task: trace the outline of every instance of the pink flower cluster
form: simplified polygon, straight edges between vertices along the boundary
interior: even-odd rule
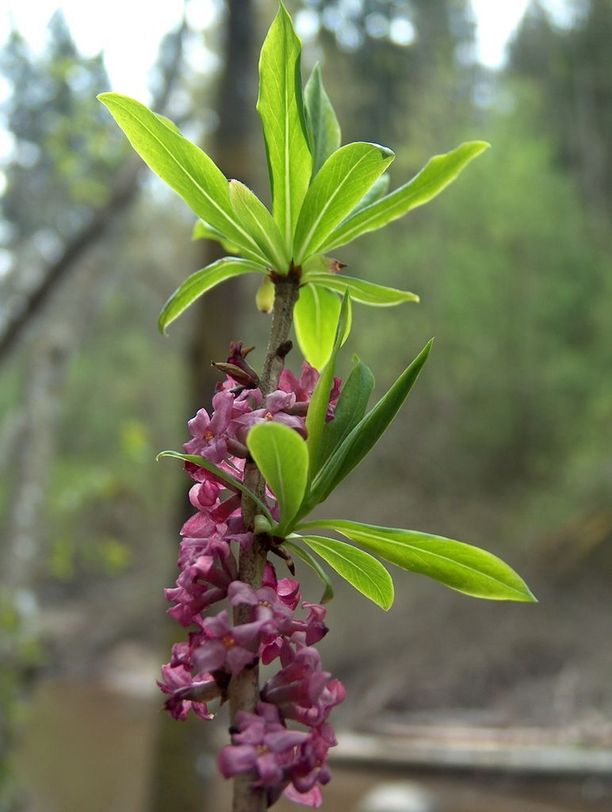
[[[185,719],[191,710],[202,719],[213,718],[207,703],[216,696],[224,701],[231,678],[260,661],[266,665],[279,660],[280,670],[263,685],[255,713],[238,713],[230,742],[219,754],[219,771],[227,778],[248,772],[266,792],[270,806],[282,794],[304,805],[321,806],[321,786],[331,777],[326,762],[327,750],[336,743],[328,718],[331,709],[345,698],[342,684],[321,668],[319,652],[312,647],[327,633],[324,606],[302,601],[298,582],[292,578],[277,579],[274,567],[267,561],[262,585],[258,590],[239,580],[236,560],[231,543],[246,549],[253,543],[253,533],[243,526],[239,493],[205,469],[188,462],[185,467],[195,482],[188,495],[196,512],[183,524],[178,563],[180,571],[175,587],[166,591],[170,615],[189,631],[188,640],[174,645],[170,662],[162,667],[161,690],[168,696],[165,706],[175,719]],[[246,437],[251,426],[266,420],[281,421],[305,436],[305,415],[319,374],[306,363],[299,379],[286,369],[282,372],[277,390],[263,398],[256,375],[245,360],[248,350],[235,343],[227,363],[218,365],[227,375],[213,399],[212,417],[202,408],[188,424],[192,439],[184,447],[189,454],[201,455],[241,481],[247,456]],[[232,608],[248,607],[249,622],[233,625]],[[338,397],[340,382],[336,379],[330,401],[330,420]],[[278,509],[272,493],[265,497],[273,517]],[[215,614],[204,614],[209,608],[223,600],[226,604]],[[298,724],[302,729],[290,729],[288,723]]]

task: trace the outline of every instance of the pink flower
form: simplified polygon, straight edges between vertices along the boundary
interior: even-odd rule
[[[305,642],[308,647],[319,641],[327,634],[328,628],[323,622],[326,615],[326,608],[319,604],[303,602],[302,607],[309,610],[309,614],[305,622]]]
[[[322,806],[323,800],[322,794],[320,789],[318,786],[314,786],[306,792],[298,792],[292,784],[289,784],[285,789],[283,793],[287,799],[295,803],[314,808],[318,808]]]
[[[169,711],[174,719],[185,720],[191,709],[200,718],[208,720],[214,718],[214,714],[209,713],[206,703],[187,698],[190,693],[194,696],[205,691],[209,686],[214,685],[214,680],[210,674],[203,674],[198,678],[194,678],[185,666],[179,665],[166,664],[161,667],[162,680],[157,683],[163,692],[170,695],[164,706]]]
[[[290,768],[291,781],[296,790],[301,793],[308,793],[318,784],[326,785],[331,778],[331,773],[327,764],[328,749],[336,744],[335,735],[330,725],[325,725],[312,731],[305,742],[301,745],[299,755]]]
[[[252,426],[265,422],[279,422],[304,434],[304,417],[289,413],[295,405],[295,395],[277,390],[267,396],[261,408],[252,410],[236,418],[231,425],[235,436],[238,441],[245,444],[248,432]]]
[[[328,628],[323,622],[326,612],[326,608],[318,604],[311,604],[303,602],[302,607],[310,609],[306,620],[301,620],[293,616],[291,622],[278,629],[280,633],[275,639],[265,644],[262,649],[261,656],[264,664],[269,664],[279,656],[283,667],[287,666],[294,662],[295,656],[295,650],[310,646],[319,641],[327,634]],[[293,579],[282,579],[290,583]],[[298,592],[296,598],[300,597]]]
[[[200,409],[194,418],[188,421],[188,427],[193,439],[183,445],[187,453],[203,456],[215,463],[221,462],[227,456],[227,441],[225,434],[232,416],[232,409],[235,397],[229,392],[223,391],[216,394],[213,398],[213,414],[212,419],[205,409]]]
[[[302,366],[300,377],[298,378],[287,368],[283,369],[280,375],[279,382],[279,389],[285,392],[292,392],[298,402],[309,402],[319,377],[319,372],[305,361]]]
[[[189,492],[189,499],[194,508],[201,511],[205,511],[216,503],[222,490],[222,486],[220,482],[206,481],[194,484]]]
[[[310,647],[303,647],[296,652],[293,660],[270,679],[263,688],[262,695],[265,701],[277,704],[285,718],[290,718],[309,726],[319,726],[326,720],[332,708],[341,703],[345,697],[345,689],[340,681],[332,678],[330,673],[321,669],[319,651]]]
[[[238,712],[236,719],[238,730],[232,736],[232,744],[224,747],[219,754],[218,763],[219,769],[223,776],[229,778],[255,769],[259,786],[274,788],[284,784],[287,770],[296,758],[299,746],[307,742],[308,734],[304,732],[289,730],[282,724],[277,709],[265,703],[258,703],[257,713]]]
[[[253,607],[252,619],[270,622],[270,629],[274,629],[277,635],[286,631],[290,633],[293,614],[289,607],[280,601],[276,590],[270,587],[262,587],[256,590],[241,581],[234,581],[228,588],[228,597],[232,606],[244,605]]]
[[[254,661],[259,653],[259,646],[262,639],[267,636],[269,621],[263,620],[253,622],[232,627],[229,623],[228,612],[224,609],[215,617],[207,617],[201,623],[203,634],[200,645],[193,653],[193,661],[199,670],[212,672],[221,669],[226,669],[233,675],[237,674]]]
[[[287,605],[291,610],[295,610],[301,599],[300,586],[297,580],[290,578],[282,578],[277,584],[276,589],[280,601]]]
[[[175,604],[169,611],[169,614],[185,627],[198,621],[200,612],[205,608],[225,598],[229,586],[237,575],[236,561],[229,546],[225,541],[212,539],[206,543],[206,554],[198,556],[192,563],[184,567],[178,578],[176,588],[165,590],[167,600]]]
[[[168,696],[165,707],[175,719],[184,719],[190,711],[205,719],[212,718],[206,703],[216,696],[224,698],[232,678],[261,659],[266,664],[280,657],[280,669],[263,687],[256,713],[238,713],[231,742],[219,755],[219,770],[227,777],[254,771],[270,805],[284,793],[289,800],[315,808],[322,804],[321,786],[329,781],[327,750],[336,743],[333,728],[326,722],[332,709],[344,699],[344,686],[322,668],[319,654],[312,646],[327,633],[325,606],[302,601],[299,582],[291,577],[278,580],[273,566],[267,561],[259,589],[240,581],[231,541],[248,550],[255,537],[243,524],[240,489],[198,465],[185,462],[185,468],[195,482],[188,495],[196,512],[182,526],[178,562],[180,570],[175,586],[165,592],[172,605],[169,612],[181,625],[191,628],[186,641],[173,645],[171,661],[162,668],[161,690]],[[279,388],[263,399],[256,375],[245,360],[249,350],[238,344],[233,346],[227,363],[218,365],[228,376],[214,397],[212,415],[202,408],[188,424],[192,439],[185,446],[187,452],[204,456],[239,481],[243,480],[247,455],[246,438],[251,426],[266,420],[278,421],[305,435],[305,418],[313,390],[319,377],[317,371],[305,363],[299,379],[287,370],[280,375]],[[203,616],[212,605],[227,598],[231,606],[250,606],[249,622],[233,626],[226,609],[213,616]],[[327,417],[331,420],[340,389],[340,381],[335,378]],[[278,516],[278,505],[272,494],[266,493],[265,498],[272,516]],[[288,719],[304,727],[300,730],[287,729]],[[304,614],[295,614],[301,605]]]
[[[319,372],[304,361],[299,379],[289,369],[284,369],[281,373],[279,380],[279,389],[286,392],[290,392],[294,394],[296,398],[296,406],[303,404],[308,405],[319,377]],[[327,413],[327,419],[331,421],[340,394],[341,382],[340,378],[334,377]]]

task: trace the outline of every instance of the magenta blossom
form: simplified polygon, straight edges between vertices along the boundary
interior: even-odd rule
[[[244,605],[252,607],[252,616],[254,620],[265,621],[270,621],[277,633],[290,632],[293,614],[290,608],[280,600],[277,591],[270,587],[262,587],[256,590],[241,581],[236,581],[229,586],[228,597],[232,606]]]
[[[261,620],[233,627],[229,623],[227,611],[223,610],[215,617],[207,617],[201,623],[203,634],[201,645],[194,651],[193,658],[195,665],[202,671],[214,671],[218,669],[226,669],[233,675],[237,674],[254,661],[258,655],[260,642],[270,636],[270,622],[266,620]]]
[[[213,398],[213,417],[209,417],[208,412],[204,409],[200,409],[194,418],[188,422],[188,427],[193,439],[183,445],[188,454],[201,455],[214,462],[221,462],[227,456],[227,440],[225,433],[232,416],[232,409],[234,402],[234,396],[228,392],[219,392]]]
[[[320,726],[327,718],[332,708],[341,703],[345,697],[345,689],[340,681],[332,678],[330,673],[321,669],[319,651],[310,647],[298,649],[293,660],[283,668],[268,681],[262,690],[262,696],[266,701],[278,705],[285,717],[293,719],[309,726]]]
[[[224,747],[219,754],[218,763],[220,772],[227,778],[255,770],[258,784],[264,787],[275,787],[285,785],[288,770],[296,763],[300,746],[307,742],[309,735],[305,732],[289,730],[282,724],[280,715],[274,706],[259,702],[256,713],[241,712],[237,714],[236,721],[238,729],[232,736],[232,744]]]
[[[327,756],[329,748],[336,745],[335,735],[330,725],[325,725],[312,731],[308,738],[300,747],[299,755],[291,766],[290,770],[291,780],[294,787],[299,793],[307,793],[313,790],[317,784],[326,785],[331,778],[331,772],[327,764]]]
[[[301,606],[310,610],[306,620],[301,620],[293,616],[290,624],[286,624],[281,630],[281,634],[263,646],[261,657],[264,663],[269,664],[279,656],[284,667],[294,662],[295,658],[295,650],[310,646],[319,641],[327,634],[328,628],[323,622],[326,612],[326,608],[318,604],[312,604],[304,602]],[[287,583],[293,579],[282,579]],[[280,587],[283,582],[278,582]]]
[[[293,610],[298,606],[301,599],[300,586],[298,581],[292,578],[285,578],[278,580],[273,566],[270,562],[266,562],[262,580],[262,586],[270,587],[275,590],[278,595],[279,600],[288,606]]]
[[[297,406],[303,404],[307,407],[319,377],[318,371],[304,361],[299,379],[289,370],[285,368],[281,373],[279,380],[279,389],[285,392],[289,392],[295,395]],[[327,415],[327,420],[331,420],[340,394],[341,382],[340,378],[334,376],[333,386],[331,391]]]
[[[283,793],[287,799],[295,803],[314,808],[318,808],[322,806],[323,800],[322,794],[320,789],[317,785],[314,786],[306,792],[298,792],[292,784],[289,784],[285,789]]]
[[[300,377],[298,379],[290,369],[284,368],[281,373],[279,379],[279,389],[285,392],[292,392],[298,402],[309,402],[319,377],[318,371],[305,361],[302,366]]]
[[[266,397],[265,401],[261,408],[255,409],[235,419],[232,424],[236,439],[246,445],[246,436],[251,427],[257,424],[265,422],[279,422],[304,434],[305,430],[304,412],[300,415],[294,413],[296,401],[294,394],[276,390]]]
[[[183,720],[187,717],[189,710],[193,710],[196,715],[203,719],[209,720],[214,718],[214,714],[209,713],[206,703],[198,701],[195,697],[206,692],[209,687],[214,685],[214,680],[210,674],[204,674],[194,678],[189,670],[183,665],[174,666],[169,664],[162,666],[162,680],[157,683],[163,692],[170,695],[164,706],[169,711],[174,719]],[[190,699],[190,695],[195,699]]]
[[[229,586],[238,574],[235,559],[228,544],[224,541],[214,539],[207,542],[205,555],[198,556],[191,565],[185,566],[178,578],[176,587],[165,591],[167,600],[175,603],[168,613],[185,627],[197,622],[199,613],[205,608],[225,598]]]
[[[343,685],[322,669],[318,653],[311,647],[327,633],[324,606],[302,601],[300,585],[294,578],[277,579],[275,568],[267,561],[260,588],[240,581],[233,542],[247,550],[254,542],[254,533],[243,523],[240,487],[199,465],[186,461],[185,468],[195,483],[188,494],[195,512],[182,526],[178,562],[180,570],[175,586],[165,591],[171,606],[168,613],[189,630],[186,641],[173,645],[170,663],[162,667],[161,689],[167,696],[165,707],[175,719],[185,719],[191,710],[202,719],[213,718],[206,703],[217,696],[223,703],[231,679],[260,660],[267,664],[280,658],[280,669],[261,690],[256,713],[238,713],[231,743],[219,755],[219,770],[227,777],[248,773],[255,774],[258,785],[265,788],[269,806],[284,793],[288,799],[313,808],[322,804],[321,786],[328,782],[327,751],[336,741],[327,720],[331,709],[345,698]],[[269,420],[283,423],[305,436],[305,420],[312,392],[319,377],[317,371],[305,364],[299,379],[287,371],[280,377],[279,388],[263,399],[258,380],[245,360],[248,350],[237,344],[226,364],[216,365],[229,376],[214,397],[212,415],[202,408],[188,424],[192,439],[184,446],[189,453],[203,456],[239,482],[243,481],[248,453],[245,440],[252,425]],[[226,608],[211,616],[206,615],[215,604],[227,600],[231,609],[240,606],[247,609],[247,622],[232,624]],[[268,491],[263,495],[272,516],[278,518],[279,508],[274,495]],[[327,419],[332,417],[340,388],[336,379]],[[288,720],[300,729],[288,729]]]

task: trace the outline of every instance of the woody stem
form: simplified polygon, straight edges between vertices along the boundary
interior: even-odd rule
[[[260,382],[260,390],[264,398],[272,391],[277,388],[285,357],[290,348],[288,340],[293,318],[293,309],[299,294],[299,274],[293,268],[287,276],[274,276],[275,297],[270,334]],[[259,670],[256,666],[245,669],[231,680],[228,691],[231,721],[233,725],[239,711],[254,712],[259,698]],[[253,786],[253,775],[245,775],[234,778],[233,812],[263,812],[268,807],[264,789]],[[251,547],[240,551],[238,572],[240,580],[256,589],[261,585],[267,550],[256,537]],[[244,475],[244,484],[261,499],[265,494],[265,482],[254,462],[247,462]],[[242,500],[242,518],[246,529],[253,530],[257,508],[255,502],[246,495]],[[251,607],[240,605],[234,608],[233,617],[234,626],[251,621]]]

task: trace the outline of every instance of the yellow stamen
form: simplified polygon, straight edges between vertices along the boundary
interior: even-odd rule
[[[226,634],[221,640],[222,644],[228,649],[233,647],[237,644],[235,640],[231,634]]]

